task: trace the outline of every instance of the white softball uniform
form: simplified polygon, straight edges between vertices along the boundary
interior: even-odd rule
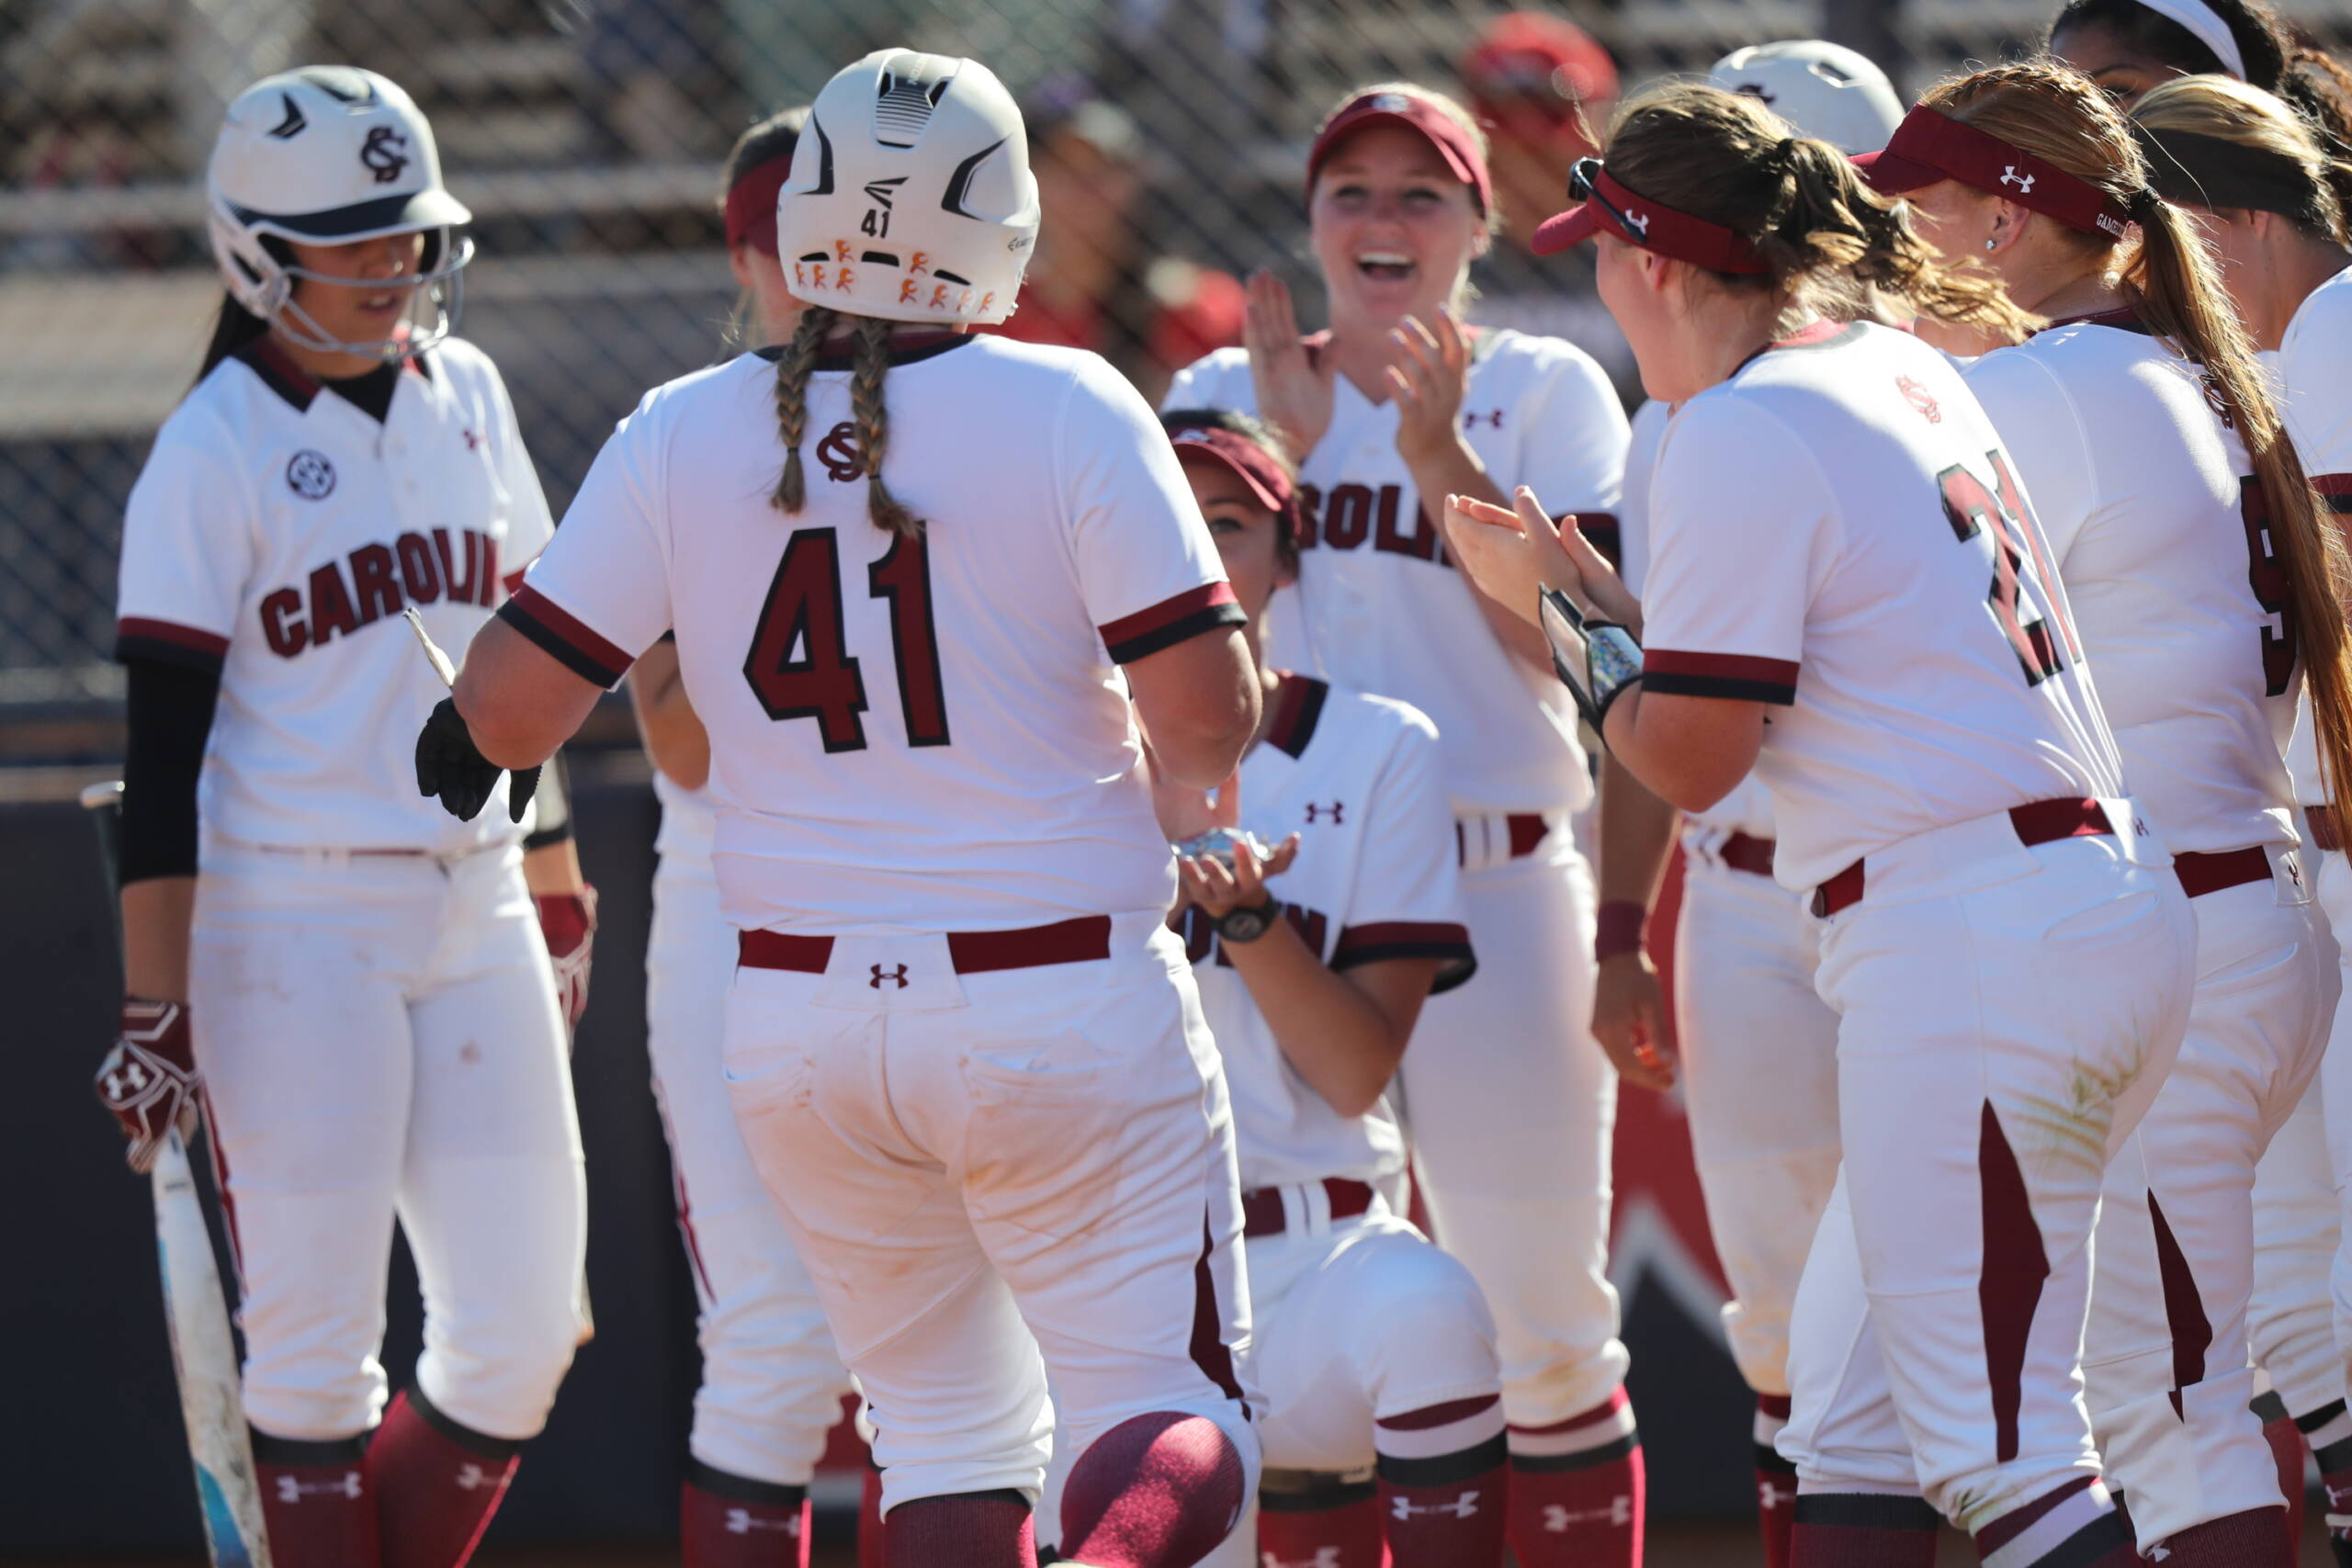
[[[2352,1259],[2341,1250],[2342,1202],[2352,1201],[2352,1047],[2337,1043],[2352,1032],[2352,1011],[2340,1003],[2316,1086],[2258,1168],[2256,1190],[2256,1259],[2250,1327],[2255,1354],[2294,1416],[2306,1416],[2345,1400],[2352,1346]],[[2280,397],[2285,424],[2307,473],[2340,524],[2352,507],[2352,381],[2344,356],[2352,347],[2352,268],[2327,280],[2298,307],[2277,354],[2264,356]],[[2320,900],[2338,938],[2352,927],[2352,876],[2341,850],[2341,821],[2328,807],[2306,700],[2287,760],[2312,827]],[[2324,1252],[2333,1257],[2332,1324],[2313,1278],[2313,1264]]]
[[[1296,586],[1275,595],[1272,661],[1412,705],[1433,720],[1462,850],[1464,907],[1480,966],[1474,981],[1427,1004],[1395,1089],[1437,1236],[1475,1275],[1497,1318],[1510,1422],[1519,1429],[1552,1427],[1604,1404],[1627,1366],[1605,1264],[1616,1076],[1590,1035],[1594,886],[1567,824],[1591,799],[1590,770],[1569,694],[1551,674],[1521,664],[1496,639],[1396,450],[1394,402],[1374,403],[1339,377],[1329,430],[1302,464],[1302,500],[1311,525]],[[1616,394],[1591,358],[1567,344],[1501,331],[1476,336],[1461,414],[1468,443],[1504,494],[1525,482],[1554,513],[1614,516],[1627,432]],[[1181,371],[1162,405],[1256,411],[1246,352],[1228,348]]]
[[[1760,355],[1678,412],[1652,480],[1645,694],[1730,697],[1770,706],[1758,773],[1772,792],[1779,880],[1815,892],[1823,926],[1817,987],[1837,1014],[1842,1172],[1804,1269],[1791,1330],[1792,1417],[1778,1444],[1799,1470],[1799,1513],[1821,1523],[1912,1491],[1972,1531],[2097,1473],[2075,1365],[2088,1284],[2086,1245],[2109,1145],[2129,1133],[2176,1049],[2185,1020],[2193,927],[2185,897],[2121,791],[2115,750],[2078,658],[2044,543],[1993,426],[1948,360],[1907,334],[1878,326],[1822,324]],[[2061,1524],[2116,1531],[2096,1487],[2060,1504]]]
[[[1405,1171],[1404,1141],[1385,1103],[1363,1117],[1341,1117],[1292,1066],[1209,922],[1186,907],[1187,946],[1232,1099],[1247,1222],[1255,1372],[1270,1401],[1261,1436],[1269,1467],[1321,1472],[1356,1472],[1375,1462],[1374,1422],[1501,1391],[1492,1319],[1468,1271],[1388,1209],[1378,1190]],[[1240,768],[1241,824],[1269,844],[1296,831],[1303,839],[1295,865],[1268,884],[1298,934],[1337,971],[1389,959],[1438,958],[1438,991],[1469,979],[1475,962],[1461,917],[1456,849],[1433,726],[1409,707],[1295,674],[1284,679],[1266,734]],[[1414,1435],[1381,1433],[1384,1453]]]
[[[874,527],[854,452],[846,362],[824,360],[808,387],[808,505],[787,517],[767,501],[781,462],[769,355],[753,355],[654,389],[607,444],[507,618],[582,674],[606,683],[673,626],[687,694],[711,737],[716,877],[742,958],[726,1004],[723,1067],[743,1136],[870,1404],[887,1508],[917,1497],[1012,1487],[1036,1495],[1045,1464],[1050,1367],[1063,1430],[1079,1450],[1126,1417],[1168,1410],[1219,1421],[1254,1470],[1256,1450],[1233,1359],[1246,1335],[1238,1193],[1225,1089],[1180,942],[1161,923],[1175,876],[1137,767],[1141,750],[1119,664],[1240,619],[1175,457],[1143,401],[1094,355],[969,335],[898,350],[888,380],[891,488],[928,525],[914,538]]]
[[[1676,935],[1675,998],[1684,1105],[1712,1236],[1733,1295],[1722,1311],[1728,1344],[1745,1382],[1760,1394],[1787,1395],[1788,1319],[1807,1252],[1835,1180],[1838,1158],[1835,1017],[1815,991],[1818,928],[1800,898],[1774,881],[1772,813],[1769,791],[1752,773],[1713,807],[1683,815],[1685,880]],[[1637,597],[1645,590],[1649,561],[1648,491],[1673,407],[1653,400],[1635,411],[1620,515],[1621,576]]]
[[[2197,982],[2188,1027],[2176,1063],[2137,1131],[2108,1168],[2084,1366],[2088,1404],[2109,1473],[2128,1495],[2143,1550],[2197,1524],[2280,1502],[2276,1466],[2249,1403],[2255,1391],[2244,1348],[2253,1264],[2254,1166],[2316,1071],[2339,984],[2333,944],[2301,864],[2290,787],[2281,756],[2301,684],[2285,582],[2244,446],[2216,413],[2196,368],[2126,315],[2062,324],[1976,360],[1966,374],[2027,484],[2067,592],[2136,799],[2169,847],[2198,918]]]
[[[714,814],[707,799],[656,773],[654,784],[662,810],[647,962],[647,1019],[654,1091],[670,1144],[680,1230],[696,1290],[703,1366],[688,1446],[693,1457],[729,1474],[783,1485],[807,1485],[851,1385],[815,1291],[763,1187],[738,1127],[720,1067],[725,1000],[735,969],[735,931],[723,916],[709,855]]]
[[[386,1399],[380,1345],[391,1224],[398,1214],[423,1278],[428,1319],[418,1382],[435,1405],[469,1427],[510,1439],[537,1432],[573,1350],[573,1287],[584,1243],[584,1188],[563,1024],[503,793],[471,824],[457,822],[413,788],[413,736],[445,691],[399,613],[413,604],[444,647],[463,648],[550,531],[547,510],[495,367],[471,345],[451,339],[402,367],[382,419],[305,375],[265,339],[209,374],[165,422],[126,512],[119,604],[121,649],[218,659],[222,687],[198,792],[202,840],[189,975],[195,1051],[206,1078],[244,1290],[246,1414],[266,1433],[292,1438],[344,1438],[374,1425]]]

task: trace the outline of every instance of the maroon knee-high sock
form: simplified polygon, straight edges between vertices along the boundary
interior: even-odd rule
[[[2263,1425],[2264,1437],[2274,1457],[2285,1506],[2283,1525],[2290,1553],[2300,1553],[2305,1503],[2306,1448],[2301,1431],[2276,1391],[2267,1390],[2253,1400],[2251,1409]]]
[[[1504,1440],[1499,1433],[1489,1441],[1452,1455],[1407,1461],[1383,1455],[1378,1458],[1379,1511],[1392,1568],[1501,1568],[1505,1552],[1509,1478]]]
[[[1933,1568],[1941,1517],[1922,1497],[1833,1492],[1800,1495],[1792,1509],[1791,1562],[1798,1568]]]
[[[2156,1559],[2174,1568],[2293,1568],[2298,1553],[2282,1540],[2277,1509],[2264,1507],[2202,1523],[2177,1533],[2163,1542]]]
[[[808,1568],[810,1506],[806,1486],[761,1482],[718,1470],[689,1456],[681,1494],[681,1540],[683,1568]]]
[[[1630,1403],[1621,1387],[1606,1402],[1565,1421],[1536,1428],[1510,1427],[1507,1436],[1510,1459],[1509,1539],[1522,1568],[1638,1568],[1642,1561],[1645,1493],[1645,1461]]]
[[[2080,1476],[1976,1529],[1973,1538],[1981,1560],[1985,1560],[2031,1529],[2041,1525],[2041,1537],[2050,1543],[2039,1555],[2018,1564],[2017,1568],[2140,1568],[2141,1561],[2128,1520],[2093,1477]]]
[[[1798,1491],[1794,1463],[1780,1456],[1774,1441],[1789,1417],[1791,1404],[1789,1395],[1759,1394],[1754,1427],[1754,1463],[1757,1480],[1759,1529],[1768,1568],[1790,1568],[1794,1506]]]
[[[2332,1554],[2339,1568],[2352,1568],[2352,1526],[2339,1526],[2335,1520],[2352,1516],[2352,1434],[2347,1434],[2346,1405],[2340,1401],[2298,1418],[2296,1425],[2311,1445],[2327,1499],[2328,1532]]]
[[[1316,1476],[1311,1483],[1296,1489],[1260,1490],[1256,1560],[1265,1568],[1384,1568],[1384,1549],[1381,1499],[1374,1483],[1344,1483],[1338,1476]]]
[[[276,1568],[378,1568],[380,1559],[377,1510],[366,1479],[366,1435],[335,1441],[310,1441],[277,1438],[254,1429],[252,1442],[265,1527]]]
[[[1066,1557],[1099,1568],[1189,1568],[1228,1537],[1246,1505],[1245,1469],[1239,1452],[1219,1427],[1204,1416],[1157,1412],[1128,1419],[1096,1439],[1072,1464],[1061,1505],[1061,1551]]]
[[[369,1446],[366,1469],[368,1486],[374,1492],[379,1521],[383,1568],[460,1568],[469,1561],[503,1496],[517,1465],[520,1444],[473,1431],[433,1407],[420,1391],[412,1389],[396,1397]]]
[[[888,1568],[1035,1568],[1034,1522],[1027,1498],[1017,1491],[994,1491],[914,1499],[892,1510],[886,1537]]]
[[[881,1506],[882,1480],[880,1468],[869,1461],[863,1474],[856,1542],[858,1568],[888,1568],[887,1535]]]

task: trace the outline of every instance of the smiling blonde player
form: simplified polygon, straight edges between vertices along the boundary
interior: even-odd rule
[[[550,750],[665,630],[710,743],[718,891],[739,941],[722,1062],[740,1127],[870,1404],[891,1564],[1025,1565],[1052,1413],[1074,1457],[1059,1510],[1063,1549],[1095,1568],[1180,1568],[1230,1535],[1254,1481],[1258,1449],[1237,1360],[1248,1323],[1229,1110],[1180,941],[1163,924],[1175,880],[1142,773],[1144,727],[1158,775],[1204,787],[1230,773],[1260,716],[1238,609],[1168,442],[1139,398],[1098,355],[966,333],[1011,311],[1040,216],[1021,119],[1002,85],[976,62],[883,50],[838,73],[817,100],[778,200],[778,245],[805,310],[790,342],[655,389],[614,435],[515,602],[471,647],[449,721],[419,737],[420,772],[460,812],[477,808],[485,781]]]
[[[548,511],[497,369],[450,330],[469,213],[443,189],[430,128],[401,88],[371,72],[316,66],[261,80],[232,103],[209,167],[213,252],[229,291],[200,380],[164,423],[125,513],[118,654],[130,669],[121,871],[128,999],[123,1040],[100,1073],[100,1092],[133,1134],[135,1164],[202,1083],[243,1289],[244,1393],[274,1562],[283,1568],[454,1568],[470,1554],[571,1362],[585,1221],[582,1157],[551,948],[582,987],[590,904],[568,840],[526,850],[520,796],[469,827],[453,823],[402,784],[413,728],[445,693],[401,617],[408,606],[453,647],[486,622],[550,531]],[[412,1386],[390,1404],[379,1360],[392,1226],[406,1235],[424,1290],[424,1348]]]
[[[1425,89],[1396,84],[1354,92],[1325,120],[1307,158],[1308,224],[1330,309],[1329,332],[1302,340],[1283,288],[1267,276],[1254,280],[1248,348],[1214,354],[1179,375],[1165,405],[1232,409],[1267,419],[1299,456],[1307,526],[1297,586],[1277,596],[1273,663],[1412,705],[1437,724],[1445,785],[1457,820],[1465,917],[1480,958],[1477,977],[1425,1007],[1396,1086],[1437,1240],[1476,1276],[1498,1320],[1512,1468],[1511,1545],[1528,1568],[1604,1568],[1639,1562],[1645,1483],[1613,1292],[1605,1275],[1616,1074],[1590,1039],[1594,886],[1568,823],[1593,794],[1573,710],[1532,631],[1453,570],[1431,514],[1436,498],[1457,491],[1498,499],[1520,482],[1597,526],[1616,507],[1626,428],[1614,391],[1589,355],[1561,341],[1458,326],[1468,267],[1489,246],[1492,191],[1480,133],[1459,106]]]

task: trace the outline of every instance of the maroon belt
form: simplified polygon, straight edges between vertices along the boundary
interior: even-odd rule
[[[2111,836],[2115,830],[2099,801],[2092,798],[2066,798],[2038,801],[2010,808],[2008,814],[2020,843],[2030,847],[2079,836]],[[1828,918],[1853,905],[1864,895],[1865,861],[1858,860],[1815,888],[1811,908],[1816,917]]]
[[[2315,805],[2303,807],[2303,813],[2313,844],[2323,852],[2340,852],[2343,847],[2343,839],[2333,807],[2325,805]]]
[[[1770,838],[1761,838],[1736,831],[1716,850],[1716,858],[1727,867],[1768,877],[1773,875],[1776,840]]]
[[[953,966],[957,974],[983,973],[1106,959],[1110,956],[1111,918],[1098,914],[1026,929],[947,933],[946,942]],[[820,974],[828,969],[835,938],[762,931],[743,931],[739,937],[739,964],[744,967]]]
[[[2262,847],[2250,847],[2230,852],[2210,853],[2186,852],[2175,856],[2175,868],[2186,894],[2192,898],[2235,886],[2269,879],[2272,874],[2269,857]]]
[[[1550,826],[1544,816],[1535,813],[1512,813],[1506,817],[1509,851],[1509,859],[1515,860],[1531,854],[1541,845],[1548,834]],[[1466,863],[1468,857],[1464,825],[1457,820],[1456,827],[1458,861]]]
[[[1244,1238],[1282,1235],[1287,1227],[1282,1187],[1253,1190],[1243,1194]],[[1374,1190],[1363,1182],[1343,1178],[1329,1178],[1320,1183],[1328,1197],[1331,1219],[1338,1220],[1356,1217],[1367,1213],[1374,1199]]]

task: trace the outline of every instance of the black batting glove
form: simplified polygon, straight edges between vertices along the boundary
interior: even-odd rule
[[[452,699],[445,698],[434,708],[418,738],[414,758],[420,795],[437,796],[446,810],[461,820],[470,821],[478,816],[496,784],[503,769],[481,755]],[[514,771],[509,799],[510,820],[519,823],[537,785],[541,768],[537,766]]]

